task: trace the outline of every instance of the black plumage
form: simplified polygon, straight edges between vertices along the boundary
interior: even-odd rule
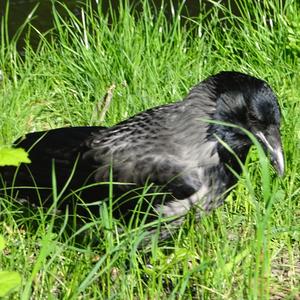
[[[31,133],[18,140],[15,145],[26,149],[29,153],[32,164],[21,165],[15,177],[16,168],[2,167],[0,172],[7,187],[14,186],[19,198],[27,198],[30,202],[38,201],[36,189],[20,188],[26,186],[36,186],[46,188],[39,191],[44,206],[49,206],[52,202],[52,170],[55,166],[58,193],[65,187],[64,195],[60,200],[60,207],[73,206],[78,200],[74,194],[78,194],[85,203],[108,199],[109,193],[109,184],[104,184],[112,179],[115,183],[113,187],[114,199],[118,199],[115,205],[115,216],[129,218],[136,205],[137,194],[142,194],[144,184],[152,186],[148,192],[159,191],[167,194],[148,198],[151,203],[150,215],[181,216],[187,213],[190,208],[197,206],[200,211],[209,211],[222,203],[227,193],[237,180],[231,169],[240,174],[241,168],[235,157],[223,144],[227,143],[243,163],[252,144],[250,139],[238,126],[246,129],[256,136],[264,148],[270,155],[274,166],[281,175],[284,171],[284,162],[279,129],[280,123],[280,113],[276,97],[266,82],[248,75],[236,72],[222,72],[208,78],[195,86],[182,101],[157,107],[138,114],[110,128],[100,127],[83,127],[63,128],[40,132]],[[88,207],[95,214],[99,212],[99,203]],[[234,124],[238,127],[229,127],[209,120]],[[149,208],[150,204],[145,200],[141,207],[145,211]],[[101,184],[79,191],[82,187],[96,183]],[[77,212],[84,214],[86,210],[77,206]]]

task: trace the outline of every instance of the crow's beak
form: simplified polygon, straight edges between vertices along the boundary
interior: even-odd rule
[[[262,143],[264,148],[270,155],[271,161],[274,167],[280,176],[283,176],[284,172],[284,158],[281,141],[279,129],[275,126],[271,126],[265,131],[264,132],[260,131],[257,132],[256,135]]]

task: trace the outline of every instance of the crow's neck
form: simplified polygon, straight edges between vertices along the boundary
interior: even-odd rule
[[[219,125],[213,125],[210,131],[215,138],[219,140],[218,146],[218,152],[221,162],[229,166],[236,172],[239,174],[242,172],[241,163],[244,164],[248,153],[251,146],[251,141],[246,135],[242,134],[242,130],[234,129],[234,130],[230,127],[223,126]]]

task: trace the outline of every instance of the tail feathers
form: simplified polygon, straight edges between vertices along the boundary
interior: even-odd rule
[[[93,167],[87,165],[81,161],[81,156],[87,147],[85,141],[94,135],[92,133],[98,133],[105,127],[71,127],[69,128],[62,128],[46,131],[30,133],[24,137],[19,139],[14,143],[14,147],[24,148],[28,153],[32,163],[28,164],[22,164],[18,168],[14,167],[0,167],[0,185],[7,190],[14,189],[20,197],[30,198],[35,199],[38,192],[42,198],[49,198],[54,183],[55,183],[59,194],[68,184],[68,190],[70,191],[89,183]],[[56,182],[53,183],[54,177]],[[28,187],[36,187],[33,189]]]

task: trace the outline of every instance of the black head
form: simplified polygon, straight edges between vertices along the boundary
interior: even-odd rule
[[[246,129],[255,135],[261,143],[266,152],[270,154],[272,162],[274,166],[281,176],[284,172],[284,161],[279,128],[280,128],[280,112],[276,96],[268,84],[264,81],[248,75],[236,72],[222,72],[209,78],[207,82],[211,89],[213,88],[217,103],[215,112],[213,118],[220,121],[230,123]],[[238,153],[242,153],[245,157],[251,145],[249,137],[240,129],[216,125],[215,129],[222,139],[232,147]]]

